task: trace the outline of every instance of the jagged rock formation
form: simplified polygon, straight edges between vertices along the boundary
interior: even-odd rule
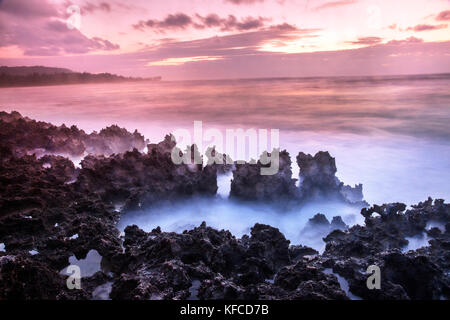
[[[166,136],[165,140],[156,145],[149,145],[148,154],[143,154],[136,150],[108,157],[100,156],[88,156],[82,161],[82,165],[75,188],[82,191],[97,194],[106,201],[115,202],[121,202],[125,205],[125,209],[134,209],[147,206],[164,199],[173,200],[188,196],[199,195],[211,196],[216,194],[217,188],[217,176],[216,169],[210,166],[182,164],[178,165],[174,164],[170,155],[170,151],[175,144],[171,140],[170,136]]]
[[[283,151],[279,153],[279,169],[277,173],[273,175],[261,175],[261,168],[266,167],[270,167],[270,164],[263,164],[260,160],[256,163],[235,164],[235,168],[233,171],[233,179],[231,185],[230,197],[246,200],[256,200],[271,201],[287,199],[297,199],[297,189],[295,185],[295,179],[292,179],[291,160],[288,151]]]
[[[314,157],[300,152],[297,158],[297,162],[300,168],[300,182],[299,187],[294,186],[297,179],[292,179],[291,160],[288,151],[283,151],[279,153],[279,171],[273,175],[261,175],[261,168],[270,166],[261,163],[261,159],[256,163],[235,164],[235,169],[233,169],[233,177],[230,196],[239,199],[244,200],[281,201],[286,200],[295,201],[299,203],[314,200],[334,200],[355,205],[363,208],[367,203],[363,201],[362,184],[352,187],[343,184],[335,175],[337,171],[335,163],[335,159],[330,156],[328,152],[318,152]]]
[[[308,266],[302,261],[290,267],[284,267],[290,265],[289,242],[277,229],[266,225],[257,224],[252,228],[250,237],[246,236],[241,239],[236,239],[227,231],[218,231],[208,227],[204,223],[199,227],[181,234],[161,232],[158,228],[147,234],[135,226],[127,227],[125,231],[125,251],[121,256],[122,264],[120,277],[113,285],[111,297],[117,299],[250,299],[330,298],[347,299],[334,276],[325,274],[317,267]],[[275,277],[275,281],[266,281]]]
[[[313,249],[302,246],[291,246],[278,229],[258,224],[253,227],[250,235],[237,239],[228,232],[215,230],[204,225],[181,234],[161,232],[160,228],[147,233],[134,226],[126,228],[123,246],[115,225],[119,215],[107,201],[103,200],[100,194],[83,188],[75,183],[67,184],[76,170],[67,159],[52,156],[38,160],[33,156],[18,158],[12,157],[7,159],[2,158],[0,174],[1,201],[0,232],[0,243],[5,244],[5,252],[0,252],[0,297],[4,299],[90,299],[98,286],[112,283],[111,298],[120,299],[347,299],[335,276],[326,273],[325,269],[330,268],[348,281],[352,293],[366,299],[412,299],[449,297],[450,205],[440,200],[428,200],[403,213],[396,209],[384,216],[367,216],[368,210],[362,210],[367,226],[355,226],[346,231],[334,230],[324,239],[327,244],[324,254],[320,255]],[[68,290],[60,271],[69,264],[68,259],[71,254],[82,260],[92,248],[97,250],[103,258],[105,269],[83,279],[83,290]],[[434,238],[428,247],[405,253],[400,251],[407,243],[406,237],[417,235],[425,231]],[[383,290],[368,290],[366,286],[367,276],[364,271],[371,263],[381,267]],[[320,214],[311,219],[311,223],[327,226],[340,225],[341,221],[338,217],[331,223]],[[443,232],[437,228],[425,229],[431,220],[447,226]],[[382,208],[404,207],[393,203]],[[31,255],[30,250],[36,250],[39,254]],[[43,167],[49,162],[52,167]]]
[[[326,264],[349,281],[350,290],[361,297],[367,299],[397,299],[401,298],[418,299],[439,299],[444,296],[448,298],[450,287],[449,266],[450,230],[447,226],[450,216],[450,205],[441,200],[428,200],[404,212],[406,205],[397,203],[377,206],[368,210],[363,209],[361,213],[366,217],[366,227],[358,226],[351,227],[347,232],[336,230],[332,232],[323,240],[327,243],[323,256],[327,259]],[[365,271],[369,265],[376,265],[380,267],[383,290],[368,290],[366,283],[367,276]],[[414,251],[401,252],[408,243],[407,237],[422,237],[425,233],[435,238],[429,241],[429,245]],[[444,231],[437,228],[426,229],[430,222],[439,223],[446,226]],[[372,211],[382,212],[381,216],[372,217],[367,214]]]
[[[211,148],[211,147],[206,150],[205,154],[207,158],[207,164],[215,168],[216,168],[218,174],[225,174],[231,171],[233,167],[234,162],[233,161],[228,155],[219,153],[219,152],[215,150],[215,147]]]
[[[94,132],[89,135],[75,126],[67,127],[64,124],[58,127],[46,122],[38,122],[22,116],[20,113],[14,111],[10,113],[0,112],[0,145],[11,147],[13,152],[18,155],[23,155],[29,153],[46,154],[44,153],[63,154],[71,156],[81,156],[86,153],[109,155],[116,153],[121,153],[132,150],[135,148],[142,150],[145,146],[145,141],[143,136],[138,132],[131,133],[126,130],[115,125],[102,129],[99,133]]]
[[[313,156],[302,152],[299,153],[297,157],[297,163],[300,169],[299,179],[300,183],[300,195],[302,199],[333,199],[355,203],[363,201],[362,184],[358,185],[353,188],[349,186],[345,186],[335,175],[337,171],[335,160],[329,153],[320,151]]]
[[[122,238],[116,226],[121,213],[114,209],[117,201],[130,208],[196,195],[210,196],[216,193],[218,167],[198,165],[174,165],[170,158],[174,143],[170,137],[158,144],[149,144],[147,155],[134,150],[108,157],[91,155],[85,158],[80,170],[69,160],[61,156],[47,155],[40,158],[26,153],[37,145],[23,138],[28,131],[35,135],[39,145],[45,141],[55,148],[66,144],[60,133],[66,130],[23,119],[19,114],[12,113],[6,117],[2,114],[2,124],[13,123],[21,130],[16,137],[2,126],[0,130],[5,140],[0,140],[0,299],[93,299],[102,288],[112,288],[105,294],[113,299],[346,299],[351,295],[341,287],[335,274],[330,274],[330,269],[348,282],[350,292],[364,299],[450,299],[450,205],[441,200],[429,199],[408,209],[400,202],[362,209],[361,213],[365,220],[365,226],[347,227],[338,215],[330,222],[320,213],[312,218],[304,231],[323,229],[326,248],[322,254],[306,246],[290,244],[279,230],[267,225],[255,224],[249,234],[237,239],[229,231],[212,229],[204,224],[183,233],[162,232],[159,227],[148,233],[135,226],[127,227]],[[253,171],[259,166],[242,165],[235,170],[235,196],[258,200],[275,200],[283,194],[296,199],[312,198],[316,196],[339,197],[346,188],[336,181],[334,159],[322,152],[319,156],[300,156],[302,186],[297,189],[291,176],[289,154],[281,152],[279,174],[262,178]],[[101,267],[95,274],[82,277],[82,290],[69,290],[66,285],[66,275],[60,273],[73,259],[84,260],[93,249],[101,255]],[[370,265],[380,266],[382,290],[369,290],[365,284],[368,276],[365,272]],[[429,239],[429,246],[404,252],[411,237],[424,237]],[[67,141],[67,148],[76,150],[77,138],[69,135],[74,142]],[[59,138],[45,140],[53,131]],[[197,149],[192,145],[191,150],[194,155]]]
[[[322,228],[327,229],[328,233],[331,231],[336,230],[346,230],[348,227],[343,221],[341,217],[339,216],[335,216],[330,223],[324,214],[318,213],[313,218],[309,219],[309,220],[306,227],[308,229],[315,228],[313,229]]]

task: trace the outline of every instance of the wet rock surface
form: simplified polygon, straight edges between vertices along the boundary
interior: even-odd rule
[[[147,233],[136,226],[128,226],[122,237],[116,226],[119,218],[131,209],[150,206],[161,201],[173,201],[198,195],[213,197],[217,190],[217,175],[232,168],[210,165],[176,165],[169,159],[174,143],[169,137],[157,144],[149,144],[147,154],[129,147],[130,140],[122,145],[110,136],[128,136],[116,128],[98,135],[97,145],[118,145],[122,152],[113,154],[111,148],[102,155],[92,154],[85,157],[79,169],[70,160],[61,156],[47,155],[38,158],[30,152],[39,146],[52,153],[56,150],[77,154],[88,149],[79,131],[35,122],[15,113],[2,113],[0,119],[0,263],[0,299],[254,299],[347,299],[352,296],[368,299],[448,299],[450,295],[450,205],[439,199],[429,199],[408,209],[401,202],[361,209],[366,224],[348,227],[337,213],[331,221],[319,213],[310,220],[302,232],[322,230],[326,246],[323,254],[300,244],[292,245],[278,229],[262,224],[255,224],[248,235],[237,238],[228,231],[212,229],[204,223],[193,229],[179,233],[163,232],[159,227]],[[296,187],[291,175],[291,161],[288,152],[280,152],[280,171],[276,175],[260,177],[257,165],[234,165],[232,196],[247,201],[269,201],[284,198],[297,204],[321,196],[361,205],[362,196],[360,187],[347,187],[337,180],[334,159],[327,153],[318,153],[314,157],[300,153],[296,160],[300,166],[300,186]],[[100,255],[99,271],[81,278],[81,290],[69,290],[66,283],[68,275],[62,272],[73,260],[88,262],[92,249]],[[381,273],[381,290],[367,288],[367,270],[371,265],[379,266]],[[425,236],[430,240],[428,246],[406,252],[409,240]],[[342,278],[348,283],[348,288],[341,287]],[[118,204],[124,206],[121,213],[117,209]]]
[[[121,153],[132,150],[135,148],[142,150],[145,146],[145,141],[143,136],[138,132],[131,133],[126,130],[115,125],[102,129],[99,133],[95,132],[88,134],[74,126],[68,127],[64,125],[59,126],[55,126],[49,123],[37,121],[24,117],[19,113],[14,111],[10,113],[0,112],[0,146],[10,146],[15,154],[23,155],[29,153],[43,154],[47,153],[62,154],[73,156],[81,156],[86,153],[97,154],[110,155],[114,153]]]
[[[267,164],[262,159],[268,155],[264,153],[256,163],[235,164],[235,168],[233,171],[233,179],[231,185],[231,190],[230,197],[245,200],[274,201],[294,199],[298,199],[298,191],[295,185],[296,180],[292,179],[291,160],[288,152],[286,150],[279,152],[278,171],[274,174],[261,174],[263,169],[269,168],[271,164]]]
[[[335,159],[327,152],[320,151],[313,156],[312,155],[301,152],[297,155],[297,163],[300,169],[299,180],[300,178],[300,197],[305,200],[308,199],[334,199],[351,203],[356,203],[363,202],[362,184],[352,187],[343,184],[336,176],[337,169]]]
[[[120,276],[114,283],[110,297],[117,299],[183,299],[187,298],[202,299],[348,299],[340,288],[335,276],[324,273],[321,267],[301,258],[295,265],[291,263],[289,247],[289,241],[275,228],[266,225],[256,224],[251,230],[251,235],[238,239],[225,230],[219,231],[203,225],[180,234],[162,232],[156,229],[148,234],[135,226],[126,227],[125,233],[124,252],[118,260],[122,261],[120,268]],[[191,288],[197,284],[196,296],[191,297],[192,292]]]
[[[426,226],[431,221],[447,224],[450,217],[450,205],[441,200],[433,200],[429,199],[407,210],[404,204],[395,203],[362,210],[361,214],[366,217],[365,226],[354,226],[346,231],[336,230],[332,232],[325,238],[326,248],[323,256],[326,260],[325,265],[332,267],[334,271],[347,279],[352,292],[365,299],[433,299],[448,298],[450,285],[449,270],[449,245],[450,235],[448,228],[444,232],[433,230],[434,239],[429,241],[429,246],[404,252],[412,237],[422,237],[427,230]],[[368,290],[366,283],[367,276],[366,271],[371,264],[380,267],[383,290]],[[376,217],[371,215],[377,211]]]
[[[297,157],[297,163],[300,169],[299,180],[299,187],[295,186],[297,179],[292,178],[291,161],[289,153],[285,150],[281,151],[275,150],[272,153],[276,151],[279,155],[279,161],[273,160],[270,153],[263,153],[258,161],[242,164],[236,163],[233,172],[233,177],[230,196],[242,200],[274,202],[285,202],[289,201],[298,204],[304,203],[308,201],[322,200],[327,200],[336,201],[357,206],[361,208],[369,205],[363,200],[362,185],[360,184],[353,187],[346,185],[338,179],[335,175],[337,171],[335,160],[328,152],[319,152],[314,156],[300,152]],[[263,170],[271,167],[279,167],[275,174],[268,173],[262,174]]]
[[[74,187],[83,192],[98,194],[104,201],[122,203],[125,209],[136,209],[147,206],[162,200],[175,200],[185,197],[197,195],[211,196],[216,194],[217,188],[217,175],[216,168],[208,165],[196,164],[174,164],[171,158],[170,150],[176,145],[171,140],[170,136],[166,136],[165,140],[158,144],[149,145],[147,154],[140,153],[137,149],[129,152],[108,157],[102,156],[87,156],[81,163],[82,168]]]

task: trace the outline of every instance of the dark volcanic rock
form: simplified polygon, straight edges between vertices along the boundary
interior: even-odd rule
[[[305,226],[300,232],[303,238],[314,239],[321,239],[329,234],[334,230],[345,230],[349,227],[345,224],[340,216],[336,216],[332,218],[332,223],[329,222],[325,215],[318,213],[313,218],[309,219],[307,224]]]
[[[335,162],[335,158],[331,157],[329,153],[320,151],[314,156],[300,152],[297,157],[297,163],[300,169],[300,196],[303,200],[310,199],[330,199],[353,203],[363,203],[362,185],[358,185],[353,188],[349,186],[345,186],[335,175],[337,171]]]
[[[422,236],[428,221],[437,221],[443,224],[450,218],[450,206],[442,201],[430,199],[404,212],[406,205],[397,203],[384,205],[362,210],[361,214],[366,217],[366,227],[354,226],[347,231],[335,230],[323,239],[327,244],[323,257],[328,259],[326,265],[332,267],[334,271],[346,278],[352,292],[366,299],[438,299],[442,297],[448,297],[450,292],[449,261],[450,256],[448,252],[450,242],[448,233],[436,232],[431,233],[437,238],[430,241],[430,246],[405,253],[400,252],[408,243],[407,237]],[[366,284],[367,276],[364,272],[370,264],[380,267],[382,290],[368,290]],[[378,215],[372,216],[375,211]]]
[[[233,179],[231,185],[230,197],[245,200],[279,201],[285,199],[298,199],[298,191],[295,185],[296,180],[292,179],[291,160],[288,151],[279,152],[279,168],[278,172],[272,175],[261,175],[261,169],[269,167],[269,164],[262,164],[261,159],[256,163],[236,164],[233,173]],[[262,158],[267,157],[263,153]]]
[[[300,245],[293,245],[289,247],[289,252],[291,261],[293,262],[297,261],[303,257],[306,256],[318,255],[319,253],[318,251],[312,248],[306,246]]]
[[[75,186],[78,190],[97,194],[106,201],[121,202],[125,204],[125,209],[136,209],[147,206],[164,199],[178,199],[182,197],[197,195],[215,195],[217,190],[217,174],[215,168],[208,166],[184,164],[176,165],[172,160],[170,154],[172,143],[170,136],[166,136],[165,140],[157,145],[149,145],[148,154],[143,154],[136,150],[108,157],[100,156],[87,156],[82,162],[82,167]]]
[[[303,193],[303,197],[321,197],[336,196],[339,192],[339,184],[335,175],[337,171],[334,157],[333,159],[328,152],[319,152],[314,156],[300,152],[297,157],[297,162],[300,169],[300,177],[301,189]]]
[[[284,289],[291,292],[287,298],[291,299],[312,300],[326,300],[330,299],[339,300],[346,300],[348,298],[342,290],[335,276],[333,275],[323,273],[319,268],[302,260],[291,266],[285,267],[277,273],[274,284]]]
[[[344,222],[340,216],[337,216],[333,217],[331,222],[330,225],[330,230],[344,230],[348,229],[348,227]]]
[[[64,282],[58,275],[40,262],[21,256],[15,256],[7,255],[0,258],[0,296],[1,300],[26,300],[49,299],[54,300],[62,290]]]
[[[313,218],[309,219],[308,224],[309,224],[311,228],[318,227],[329,227],[330,223],[326,217],[326,216],[320,213],[317,213]]]
[[[64,154],[72,156],[80,156],[87,153],[110,155],[114,153],[120,153],[132,150],[135,148],[142,150],[145,146],[144,137],[136,131],[134,133],[130,133],[126,130],[115,125],[111,126],[100,131],[99,133],[95,132],[88,134],[74,126],[69,128],[64,125],[58,127],[46,122],[38,122],[22,116],[17,112],[14,111],[10,113],[0,112],[0,145],[5,146],[12,146],[14,154],[23,155],[29,153],[53,154],[51,153]]]
[[[248,241],[248,242],[244,240],[248,246],[247,253],[248,260],[244,263],[245,267],[250,267],[251,265],[259,267],[261,276],[270,277],[280,268],[285,265],[289,264],[290,260],[289,249],[289,245],[290,241],[286,239],[282,233],[276,228],[267,225],[259,224],[255,224],[251,231],[251,236]]]
[[[218,174],[224,174],[229,172],[232,170],[234,163],[232,159],[227,155],[226,154],[222,154],[215,150],[215,148],[208,148],[205,154],[207,158],[207,165],[211,166],[215,168]]]
[[[366,225],[348,228],[338,215],[330,221],[322,214],[315,215],[302,231],[325,241],[326,247],[323,254],[302,245],[292,246],[279,230],[267,225],[255,224],[249,234],[237,239],[227,230],[217,230],[203,225],[182,233],[162,232],[159,227],[147,233],[136,226],[128,226],[121,238],[116,226],[121,214],[114,205],[125,204],[125,210],[198,195],[215,196],[217,188],[217,173],[227,172],[232,166],[174,164],[171,157],[175,144],[169,136],[159,144],[149,144],[147,155],[131,147],[142,147],[143,137],[136,133],[132,134],[114,126],[88,136],[75,127],[59,127],[25,118],[14,112],[0,114],[0,299],[90,299],[94,298],[137,299],[348,299],[334,274],[338,274],[348,282],[350,293],[365,299],[450,299],[450,205],[439,199],[429,199],[408,209],[400,202],[362,209]],[[263,163],[235,165],[232,189],[233,197],[248,200],[276,201],[286,199],[297,205],[309,199],[327,198],[363,206],[361,185],[351,189],[337,180],[335,161],[328,153],[322,152],[312,156],[300,153],[297,159],[300,166],[301,189],[295,187],[295,179],[291,179],[291,162],[287,152],[280,152],[280,172],[270,176],[260,175]],[[75,260],[84,260],[93,249],[101,256],[101,270],[90,276],[82,277],[82,290],[68,290],[62,270]],[[82,169],[77,169],[71,161],[61,156],[45,155],[39,158],[26,154],[40,147],[46,153],[65,153],[78,156],[88,150],[111,155],[89,155],[82,161]],[[367,267],[376,265],[381,269],[381,290],[367,288]],[[428,246],[405,252],[409,239],[426,235],[430,238]],[[194,145],[180,155],[200,157]]]
[[[250,298],[279,299],[346,299],[345,293],[341,290],[335,277],[324,273],[316,266],[308,266],[306,260],[290,267],[289,242],[277,229],[266,225],[256,224],[252,229],[250,237],[245,236],[241,239],[236,239],[227,231],[217,231],[203,224],[199,227],[179,234],[162,232],[158,229],[147,234],[134,225],[125,229],[125,251],[121,256],[120,276],[114,283],[111,295],[112,299],[160,299],[189,298],[194,290],[197,299],[246,299]],[[303,248],[304,252],[316,252],[311,249]],[[275,283],[265,281],[275,277]]]

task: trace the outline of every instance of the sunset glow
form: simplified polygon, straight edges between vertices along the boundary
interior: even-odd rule
[[[0,5],[0,63],[6,65],[54,65],[68,67],[77,71],[100,72],[109,71],[129,76],[143,76],[160,75],[168,79],[255,77],[262,75],[253,69],[263,65],[266,71],[262,76],[300,76],[356,74],[434,73],[450,70],[448,59],[450,6],[447,0],[386,1],[362,0],[315,1],[303,0],[228,1],[223,0],[197,1],[153,1],[51,0],[1,0]],[[406,46],[409,53],[420,52],[434,57],[432,65],[407,58],[403,63],[409,68],[389,68],[391,57],[402,56]],[[361,65],[353,71],[323,69],[322,61],[345,60],[351,62],[356,54]],[[73,7],[80,9],[79,28],[69,29],[65,24],[74,17]],[[299,68],[306,62],[309,68]],[[367,48],[373,48],[368,55]]]
[[[306,314],[319,315],[322,309],[347,316],[352,300],[404,300],[398,311],[425,309],[417,300],[450,300],[450,0],[0,0],[0,303],[3,307],[13,300],[11,314],[17,314],[19,300],[77,300],[143,301],[122,309],[128,314],[142,306],[150,316],[162,314],[168,319],[294,319]],[[32,303],[33,317],[37,306],[50,304]],[[44,314],[66,315],[50,309]],[[316,301],[306,313],[309,299]]]

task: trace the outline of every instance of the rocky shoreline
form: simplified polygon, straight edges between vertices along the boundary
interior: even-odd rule
[[[320,152],[313,156],[300,152],[296,158],[301,174],[299,187],[292,177],[290,154],[280,151],[280,171],[271,177],[259,175],[261,164],[209,165],[174,165],[169,155],[174,145],[169,136],[159,144],[149,144],[141,134],[114,126],[89,134],[75,127],[58,126],[29,119],[16,112],[0,112],[0,300],[19,299],[247,299],[449,299],[450,292],[450,205],[439,199],[430,199],[408,208],[402,202],[369,207],[363,199],[362,186],[348,187],[337,179],[335,161],[328,152]],[[233,175],[230,198],[236,201],[265,203],[271,205],[299,206],[312,200],[330,199],[360,208],[366,224],[347,227],[337,213],[331,222],[319,213],[310,220],[304,231],[324,229],[326,246],[323,254],[303,245],[292,245],[278,229],[262,224],[254,224],[249,235],[237,238],[225,230],[216,230],[204,224],[182,233],[163,232],[158,228],[146,233],[135,225],[127,227],[122,236],[117,228],[118,219],[129,211],[150,207],[162,201],[177,201],[194,197],[217,197],[217,176],[231,170]],[[70,290],[66,284],[68,275],[62,271],[74,261],[81,261],[92,255],[98,258],[99,269],[81,279],[81,290]],[[381,269],[381,290],[368,290],[366,270],[372,264]],[[412,237],[428,237],[429,245],[416,250],[404,251]],[[83,157],[80,169],[68,157]]]

